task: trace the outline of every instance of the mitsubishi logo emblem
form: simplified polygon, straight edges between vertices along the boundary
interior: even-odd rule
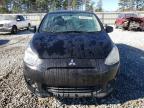
[[[72,58],[70,62],[68,65],[71,66],[75,66],[76,64]]]

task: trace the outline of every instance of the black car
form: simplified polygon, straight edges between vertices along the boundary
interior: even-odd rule
[[[76,11],[59,11],[53,12],[47,14],[42,21],[37,31],[35,26],[30,30],[36,32],[29,44],[25,52],[24,61],[24,77],[26,82],[29,89],[38,96],[45,97],[49,96],[68,97],[92,97],[90,96],[101,98],[106,96],[112,92],[115,81],[118,73],[120,61],[119,63],[119,53],[118,49],[107,34],[108,33],[113,31],[113,28],[109,26],[104,27],[98,18],[95,14],[90,12]]]

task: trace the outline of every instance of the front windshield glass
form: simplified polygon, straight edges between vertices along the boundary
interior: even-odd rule
[[[1,15],[0,18],[0,20],[14,20],[15,18],[15,16],[9,15]]]
[[[52,13],[54,14],[49,14],[45,19],[42,24],[40,28],[40,32],[51,32],[55,33],[62,32],[73,32],[71,31],[76,32],[94,32],[101,31],[101,27],[97,19],[94,14],[88,13]]]

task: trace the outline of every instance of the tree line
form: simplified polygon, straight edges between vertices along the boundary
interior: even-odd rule
[[[42,12],[42,13],[51,11],[55,10],[66,9],[78,9],[83,10],[82,8],[86,7],[85,8],[85,10],[89,11],[93,11],[102,12],[103,10],[103,0],[95,0],[95,3],[94,0],[0,0],[0,13],[19,13],[23,12],[30,13],[38,12]],[[144,0],[119,0],[119,9],[116,10],[119,11],[134,11],[132,10],[144,11]]]
[[[92,1],[94,0],[2,0],[3,2],[1,3],[3,3],[0,7],[0,13],[13,13],[28,12],[28,13],[35,12],[46,12],[58,9],[60,10],[61,9],[66,9],[70,8],[73,9],[77,9],[84,8],[85,5],[85,10],[90,11],[96,10],[97,11],[102,11],[102,0],[98,0],[98,4],[97,5],[98,8],[95,7],[95,2]]]
[[[102,0],[97,0],[97,3],[92,0],[3,0],[3,4],[0,8],[0,13],[14,13],[27,12],[31,13],[32,12],[46,12],[58,9],[67,9],[69,8],[74,9],[78,9],[86,7],[85,8],[85,10],[90,11],[103,11],[102,8]]]
[[[140,11],[144,11],[144,0],[119,0],[119,11],[133,11],[135,10]]]

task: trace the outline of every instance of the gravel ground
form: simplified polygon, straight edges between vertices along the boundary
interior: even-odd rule
[[[0,36],[0,108],[96,108],[94,107],[101,108],[111,108],[109,107],[116,108],[118,107],[123,108],[129,108],[127,107],[136,108],[144,108],[144,32],[131,32],[127,31],[115,30],[114,32],[110,34],[110,35],[112,39],[117,45],[120,51],[121,61],[121,70],[120,74],[116,83],[117,83],[116,88],[112,95],[106,98],[102,99],[91,98],[75,99],[59,99],[59,100],[53,97],[44,99],[38,98],[34,96],[34,95],[30,93],[25,84],[22,72],[23,68],[22,67],[22,59],[24,52],[24,50],[28,42],[31,38],[33,34],[30,33],[25,31],[21,32],[16,35],[2,34]]]

